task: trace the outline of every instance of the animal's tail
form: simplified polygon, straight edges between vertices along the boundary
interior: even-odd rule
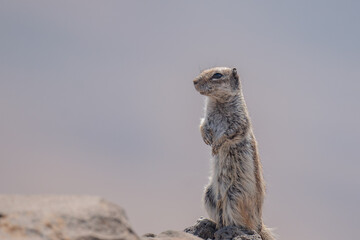
[[[262,240],[275,240],[274,234],[272,233],[272,229],[270,228],[268,228],[263,224],[261,229],[259,233],[260,237],[261,235]]]

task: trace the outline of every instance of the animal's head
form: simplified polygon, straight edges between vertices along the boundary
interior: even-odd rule
[[[194,85],[196,89],[199,93],[203,95],[220,99],[232,96],[238,93],[240,89],[240,83],[236,68],[219,67],[215,67],[204,71],[198,76],[194,80]]]

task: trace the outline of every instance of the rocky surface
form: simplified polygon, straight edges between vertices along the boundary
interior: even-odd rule
[[[85,196],[42,196],[0,195],[0,240],[112,240],[200,240],[204,239],[219,240],[262,240],[256,232],[236,227],[226,227],[216,231],[216,224],[210,220],[201,218],[192,226],[182,231],[176,231],[168,230],[157,235],[150,233],[145,235],[140,238],[135,233],[130,226],[124,210],[118,206],[107,201],[99,197]]]
[[[134,232],[130,226],[124,210],[116,205],[98,197],[82,196],[22,196],[0,195],[0,240],[13,240],[17,239],[26,240],[136,240],[140,239]]]
[[[214,235],[216,231],[216,224],[212,221],[208,219],[202,218],[201,218],[197,220],[197,221],[194,226],[189,227],[184,230],[186,232],[194,235],[199,237],[203,239],[214,239],[215,237]]]
[[[236,227],[225,227],[215,232],[215,240],[223,240],[227,239],[240,240],[261,240],[261,238],[259,234],[252,230],[247,230],[242,228]]]
[[[238,227],[226,227],[221,229],[217,231],[216,228],[216,224],[212,221],[208,219],[200,218],[193,226],[189,227],[184,230],[186,232],[194,235],[206,240],[208,239],[223,240],[261,240],[260,235],[254,231]]]
[[[149,234],[145,234],[142,238],[144,239],[142,240],[202,240],[202,239],[191,234],[179,231],[174,231],[171,230],[160,233],[159,235],[152,234],[150,232]]]

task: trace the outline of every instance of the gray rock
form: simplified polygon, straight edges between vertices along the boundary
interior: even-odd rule
[[[144,238],[155,238],[156,236],[156,234],[151,233],[147,233],[142,236]]]
[[[237,227],[225,227],[215,232],[215,240],[232,240],[230,239],[237,240],[261,240],[261,238],[259,234],[252,230],[248,230],[243,228]]]
[[[201,218],[197,220],[197,221],[194,226],[189,227],[184,230],[186,232],[194,235],[199,237],[203,239],[215,239],[214,234],[216,231],[216,223],[208,219],[202,218],[201,216]]]
[[[98,197],[84,196],[32,196],[0,195],[0,239],[13,240],[17,239],[26,240],[138,240],[139,238],[134,232],[130,226],[124,210],[116,205]]]
[[[185,229],[184,231],[192,234],[206,240],[208,239],[223,240],[262,240],[259,234],[252,230],[248,230],[244,228],[238,227],[225,227],[219,230],[216,230],[216,224],[212,221],[208,219],[200,218],[194,225]]]
[[[191,234],[180,231],[177,231],[169,230],[164,232],[163,232],[156,236],[157,235],[151,234],[146,234],[143,236],[143,240],[203,240]]]

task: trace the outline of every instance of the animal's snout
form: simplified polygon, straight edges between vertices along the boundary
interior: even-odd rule
[[[199,80],[197,79],[193,81],[194,85],[197,85],[199,82]]]

